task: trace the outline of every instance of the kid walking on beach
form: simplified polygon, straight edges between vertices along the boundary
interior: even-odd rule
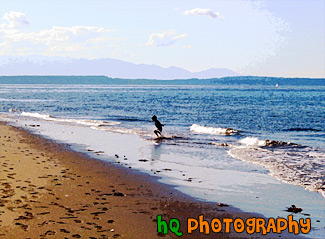
[[[152,119],[155,123],[155,125],[157,128],[157,130],[154,130],[154,132],[158,138],[162,136],[162,128],[164,125],[159,122],[155,114],[154,116],[153,114]]]

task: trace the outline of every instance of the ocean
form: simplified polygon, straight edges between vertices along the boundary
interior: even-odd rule
[[[305,213],[296,217],[305,217],[312,216],[313,238],[320,238],[324,235],[325,193],[325,79],[268,78],[264,77],[237,77],[220,79],[179,81],[129,80],[107,79],[103,77],[53,77],[0,77],[0,118],[55,140],[71,144],[74,149],[86,152],[99,159],[114,162],[153,175],[159,176],[161,181],[174,186],[184,192],[201,200],[224,202],[243,210],[261,213],[266,216],[287,216],[286,208],[294,204],[303,208]],[[163,130],[164,140],[155,140],[154,125],[151,119],[152,115],[156,115],[161,123],[165,125]],[[118,135],[124,144],[113,142],[114,135]]]

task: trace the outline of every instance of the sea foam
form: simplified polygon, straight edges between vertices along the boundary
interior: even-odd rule
[[[122,123],[113,121],[93,120],[79,119],[57,118],[52,116],[48,114],[44,114],[27,112],[22,112],[21,115],[24,116],[29,117],[38,118],[50,121],[63,122],[68,123],[79,124],[89,126],[94,126],[98,127],[103,126],[112,126],[121,124]]]
[[[238,131],[234,129],[230,128],[222,128],[218,127],[218,128],[202,126],[200,125],[194,124],[190,127],[190,131],[201,134],[205,134],[220,135],[229,135],[238,133]]]
[[[239,140],[240,145],[234,146],[228,151],[228,154],[233,157],[245,161],[261,165],[265,167],[270,171],[270,175],[281,181],[288,183],[302,186],[311,191],[317,191],[324,196],[325,188],[323,177],[325,174],[325,168],[322,166],[325,165],[325,152],[321,150],[310,147],[293,144],[280,141],[264,140],[252,137],[246,137],[246,138]]]

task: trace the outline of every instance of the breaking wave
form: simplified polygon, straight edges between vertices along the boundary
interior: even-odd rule
[[[294,146],[298,146],[298,144],[290,143],[292,142],[287,142],[272,140],[261,140],[257,138],[253,137],[247,137],[238,141],[240,142],[238,143],[242,143],[240,144],[248,146],[271,147],[277,147]]]
[[[238,132],[237,130],[230,128],[219,128],[221,127],[216,128],[203,126],[195,124],[194,124],[190,127],[190,131],[201,134],[205,134],[220,135],[228,135],[237,134]]]

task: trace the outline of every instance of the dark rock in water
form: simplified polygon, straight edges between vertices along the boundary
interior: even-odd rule
[[[228,147],[229,145],[226,143],[221,143],[220,146]]]
[[[274,147],[281,146],[285,146],[289,145],[289,143],[281,141],[271,140],[266,140],[265,142],[265,146],[268,147]]]
[[[279,141],[273,140],[266,140],[265,143],[265,145],[263,146],[268,147],[276,147],[291,146],[298,146],[300,145],[288,142]]]
[[[288,212],[292,212],[297,213],[302,211],[302,208],[298,208],[294,205],[290,205],[292,206],[287,209]]]
[[[229,207],[229,205],[227,204],[221,203],[216,204],[221,207]]]
[[[40,125],[36,125],[33,124],[28,126],[32,127],[40,127]],[[10,137],[9,136],[9,138],[10,138]]]
[[[237,133],[239,132],[236,130],[231,128],[227,128],[226,131],[226,135],[238,134]]]

